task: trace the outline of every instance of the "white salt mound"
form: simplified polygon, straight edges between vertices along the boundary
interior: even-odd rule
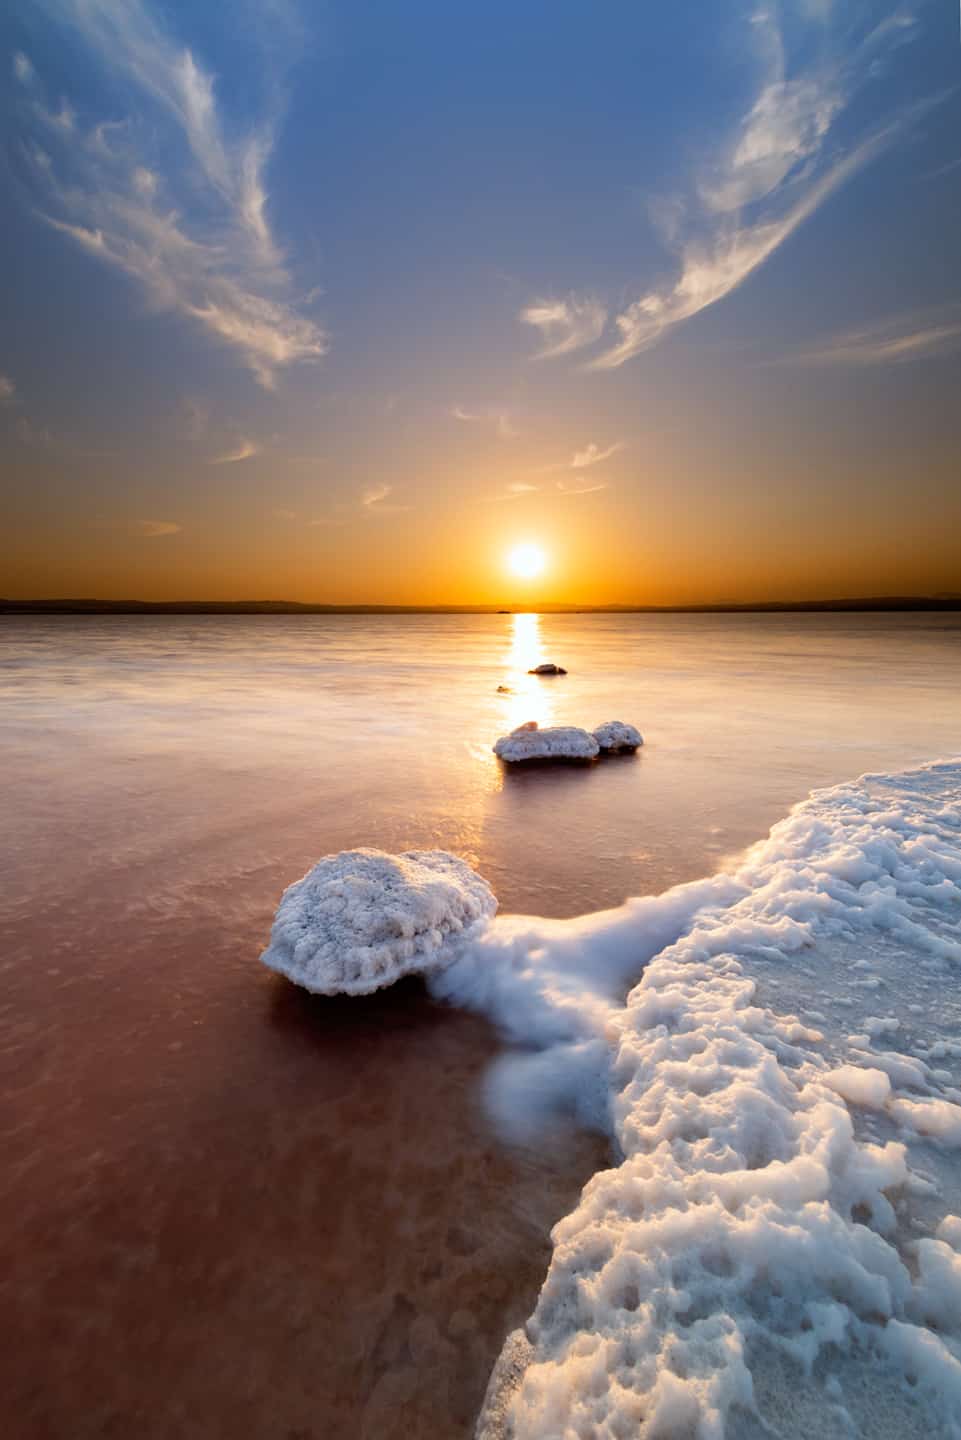
[[[496,911],[497,901],[486,881],[461,859],[444,851],[412,851],[393,855],[372,849],[355,849],[321,859],[308,874],[285,890],[276,914],[268,947],[260,957],[264,964],[312,992],[324,994],[366,994],[391,984],[406,974],[433,971],[453,960]]]
[[[526,722],[507,735],[498,739],[493,747],[495,755],[509,763],[537,760],[590,760],[597,756],[599,749],[598,741],[585,730],[575,727],[549,727],[541,730],[535,722]]]
[[[643,737],[635,727],[624,722],[610,721],[598,726],[592,733],[602,752],[623,751],[634,751],[643,745]]]

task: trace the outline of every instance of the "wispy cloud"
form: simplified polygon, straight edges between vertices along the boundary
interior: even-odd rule
[[[478,497],[484,503],[497,503],[508,502],[526,498],[541,491],[541,487],[530,482],[510,482],[502,490],[492,495]]]
[[[392,485],[383,482],[366,486],[352,499],[342,499],[330,502],[325,512],[311,518],[306,522],[309,527],[320,528],[330,528],[356,524],[358,516],[379,518],[403,513],[410,509],[408,505],[392,503],[390,497],[395,493]],[[273,513],[279,518],[294,520],[296,516],[293,511],[278,510]]]
[[[534,358],[554,358],[570,353],[599,339],[604,329],[607,318],[607,308],[596,299],[572,294],[563,299],[544,299],[533,302],[521,312],[521,321],[540,330],[543,345]]]
[[[618,440],[603,448],[593,441],[574,451],[569,458],[540,467],[540,473],[549,474],[561,471],[582,471],[603,463],[624,449],[624,442]],[[581,493],[564,481],[557,480],[558,488],[566,489],[568,493]]]
[[[210,459],[207,463],[214,465],[232,464],[246,460],[259,454],[262,448],[259,444],[249,439],[243,438],[236,445],[226,452]]]
[[[62,99],[59,107],[55,112],[38,103],[35,107],[35,112],[45,124],[60,132],[64,136],[72,135],[76,127],[77,116],[75,111],[66,100]]]
[[[376,515],[381,516],[401,513],[407,510],[409,506],[392,503],[386,503],[394,491],[394,486],[382,483],[367,488],[361,492],[360,501],[362,509],[369,515]]]
[[[457,403],[451,410],[452,417],[464,423],[478,423],[492,426],[498,437],[505,440],[516,438],[519,432],[512,419],[509,411],[505,409],[493,409],[478,411],[472,411]]]
[[[961,167],[961,158],[957,158],[938,167],[926,173],[918,178],[922,181],[929,181],[943,176],[956,170]]]
[[[602,462],[619,452],[623,447],[622,442],[616,442],[602,450],[596,443],[591,442],[582,450],[575,452],[570,463],[570,468],[575,469],[587,468]]]
[[[682,274],[672,287],[664,291],[651,291],[626,308],[616,319],[618,342],[591,362],[589,369],[613,369],[650,347],[678,325],[731,294],[799,228],[833,192],[885,148],[904,129],[905,117],[901,117],[863,142],[804,192],[803,198],[778,219],[742,225],[736,221],[719,225],[707,242],[694,242],[684,250]]]
[[[15,403],[16,399],[16,386],[13,380],[6,374],[0,373],[0,405],[10,405]]]
[[[13,74],[20,83],[27,86],[31,84],[35,74],[33,64],[25,53],[18,51],[13,55]]]
[[[914,35],[915,17],[903,9],[853,39],[848,15],[833,15],[830,4],[809,3],[804,18],[813,30],[800,38],[804,61],[792,67],[775,6],[764,6],[752,12],[749,32],[759,56],[759,82],[734,129],[692,173],[686,193],[651,200],[651,220],[662,241],[679,263],[672,282],[649,288],[614,316],[615,338],[586,368],[611,371],[655,344],[679,325],[733,293],[838,189],[893,142],[941,96],[903,110],[881,128],[840,150],[835,138],[836,124],[862,86],[884,74],[886,55]],[[534,303],[521,316],[541,329],[548,343],[541,356],[566,355],[598,340],[605,325],[604,307],[597,303],[571,301]],[[596,324],[577,322],[592,312]]]
[[[296,520],[297,516],[296,512],[290,509],[282,508],[276,508],[271,512],[274,518],[287,522],[291,522]]]
[[[278,370],[295,362],[315,359],[326,351],[326,336],[290,295],[290,279],[270,227],[265,176],[283,100],[282,87],[275,86],[261,123],[230,135],[212,74],[190,50],[178,44],[142,0],[116,5],[106,0],[49,0],[52,15],[70,26],[120,81],[131,98],[130,118],[81,125],[66,99],[56,111],[44,110],[34,98],[25,111],[59,149],[55,156],[34,141],[26,147],[38,193],[37,211],[52,227],[93,256],[135,279],[154,308],[181,313],[236,350],[264,387],[273,388]],[[32,63],[24,56],[14,59],[15,74],[34,96],[38,87]]]
[[[135,523],[134,532],[143,538],[159,538],[179,533],[182,527],[177,523],[170,521],[147,519]]]
[[[392,486],[385,484],[379,484],[363,491],[361,497],[361,503],[364,507],[369,509],[380,504],[392,493]]]
[[[570,496],[584,495],[598,492],[608,488],[607,482],[598,482],[593,484],[579,483],[569,483],[558,479],[557,488],[564,494]]]
[[[953,353],[961,349],[961,308],[952,304],[937,315],[927,311],[923,315],[903,316],[871,327],[846,332],[829,338],[822,344],[787,358],[797,363],[824,366],[850,367],[898,365]]]

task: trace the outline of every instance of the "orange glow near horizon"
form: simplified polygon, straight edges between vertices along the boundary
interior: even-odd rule
[[[529,447],[510,468],[468,471],[454,449],[441,449],[414,481],[398,473],[389,493],[372,492],[361,502],[349,489],[328,496],[325,478],[273,461],[270,491],[264,490],[252,456],[241,478],[210,467],[182,499],[137,498],[124,513],[85,512],[89,489],[77,487],[58,508],[39,510],[0,545],[4,597],[72,597],[156,601],[278,601],[351,606],[476,606],[530,610],[548,606],[673,605],[782,601],[957,591],[957,528],[937,521],[943,512],[921,506],[896,529],[878,521],[871,546],[864,544],[864,509],[855,488],[835,482],[831,491],[832,525],[800,482],[773,501],[756,474],[740,474],[737,484],[702,485],[697,476],[710,470],[707,456],[700,471],[672,463],[669,438],[654,438],[642,463],[610,460],[610,480],[581,494],[560,492],[543,476],[552,456],[574,446],[573,438]],[[35,494],[50,459],[39,449],[22,464],[24,494]],[[120,466],[109,460],[98,462],[103,483],[120,483]]]

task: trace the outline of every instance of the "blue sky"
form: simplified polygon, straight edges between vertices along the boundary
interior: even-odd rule
[[[0,426],[4,450],[4,593],[272,594],[316,600],[464,600],[496,597],[498,554],[516,538],[538,538],[552,554],[556,598],[661,601],[960,588],[957,384],[961,370],[961,106],[957,10],[946,4],[700,3],[324,4],[40,0],[1,22],[5,134]]]

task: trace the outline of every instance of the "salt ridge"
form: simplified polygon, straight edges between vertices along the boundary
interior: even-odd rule
[[[752,850],[736,871],[576,921],[499,918],[431,985],[449,999],[487,1012],[523,1050],[507,1054],[490,1078],[493,1111],[515,1139],[529,1139],[561,1113],[609,1130],[616,1159],[586,1185],[577,1208],[554,1228],[554,1256],[532,1318],[505,1344],[477,1430],[484,1440],[626,1440],[759,1440],[763,1436],[961,1437],[961,1218],[961,1087],[961,1012],[954,984],[961,955],[961,764],[955,760],[815,792]],[[879,991],[896,1015],[876,1013]]]

